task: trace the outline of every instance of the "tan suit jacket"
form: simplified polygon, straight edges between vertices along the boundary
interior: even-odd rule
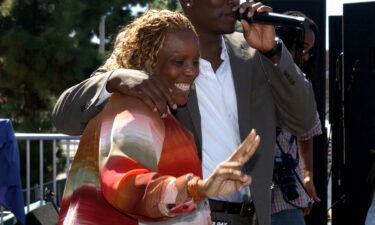
[[[271,185],[275,144],[276,125],[281,126],[296,135],[302,134],[313,126],[316,112],[314,96],[311,84],[305,79],[303,74],[294,63],[288,51],[283,45],[281,60],[277,66],[257,51],[248,46],[241,33],[234,33],[224,36],[229,55],[237,99],[238,117],[241,140],[246,137],[252,128],[256,129],[261,138],[261,143],[255,154],[249,161],[244,168],[253,178],[253,182],[250,187],[257,214],[259,225],[270,225]],[[94,76],[67,90],[60,96],[53,113],[53,121],[58,131],[69,134],[80,134],[87,123],[104,105],[99,103],[101,90],[105,87],[109,72]],[[192,91],[186,106],[177,108],[175,115],[185,127],[194,133],[200,157],[202,139],[199,110],[196,92]]]

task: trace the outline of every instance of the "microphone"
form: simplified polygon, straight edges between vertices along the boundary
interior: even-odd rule
[[[249,23],[258,23],[271,25],[280,26],[286,26],[304,29],[307,28],[308,24],[307,20],[305,18],[297,16],[293,16],[282,14],[270,12],[258,13],[254,13],[253,17],[251,18],[247,17],[247,14],[249,10],[249,8],[247,8],[245,12],[241,14],[240,15],[239,10],[236,11],[236,15],[235,16],[238,21],[244,20],[248,22]]]

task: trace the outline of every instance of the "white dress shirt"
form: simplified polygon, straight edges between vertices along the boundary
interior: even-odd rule
[[[215,73],[210,62],[204,59],[200,58],[200,72],[195,81],[199,108],[201,119],[202,141],[202,156],[203,178],[207,178],[215,169],[217,165],[227,159],[237,148],[241,142],[239,132],[237,105],[237,100],[233,80],[230,62],[224,40],[222,38],[222,47],[221,58],[223,61]],[[232,195],[223,197],[218,197],[212,198],[219,200],[233,202],[243,202],[249,199],[250,195],[250,191],[248,187]]]

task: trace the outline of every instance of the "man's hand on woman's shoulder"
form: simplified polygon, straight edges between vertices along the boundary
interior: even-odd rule
[[[159,80],[155,76],[147,74],[143,71],[128,69],[119,69],[112,72],[107,82],[106,88],[108,92],[118,92],[122,94],[139,98],[152,110],[156,112],[157,111],[162,115],[167,115],[167,107],[168,105],[175,110],[177,107],[168,88]]]

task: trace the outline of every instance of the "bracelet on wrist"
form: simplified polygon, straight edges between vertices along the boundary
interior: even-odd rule
[[[194,176],[191,180],[188,181],[187,188],[188,193],[191,198],[192,196],[192,198],[194,202],[198,202],[202,200],[202,196],[199,192],[198,182],[202,179],[198,176]]]
[[[273,48],[268,51],[265,52],[261,52],[263,55],[270,59],[271,58],[277,54],[277,53],[281,52],[282,47],[282,43],[281,39],[277,38],[276,39],[276,44]]]

